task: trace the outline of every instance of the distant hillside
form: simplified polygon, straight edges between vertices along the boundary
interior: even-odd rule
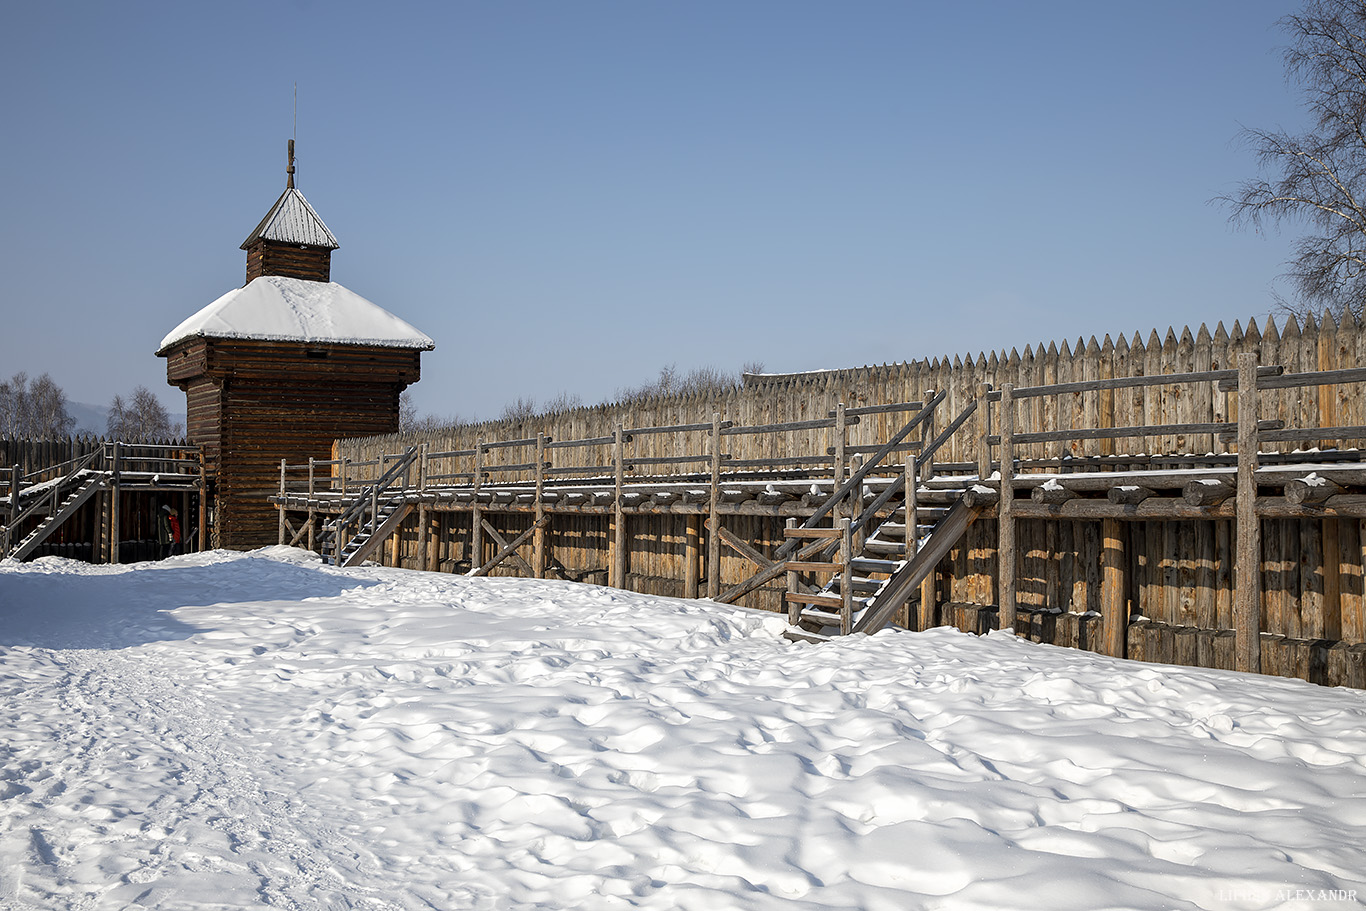
[[[76,419],[74,434],[83,434],[102,435],[106,432],[109,406],[69,401],[67,405],[68,412]],[[188,416],[184,413],[170,413],[171,423],[178,423],[183,430]]]

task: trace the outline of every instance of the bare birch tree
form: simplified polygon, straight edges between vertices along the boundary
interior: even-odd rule
[[[7,381],[0,381],[0,436],[35,439],[64,437],[70,434],[76,422],[68,411],[66,394],[47,373],[31,381],[25,372],[19,372]]]
[[[1235,195],[1222,198],[1234,223],[1259,228],[1269,223],[1301,222],[1310,230],[1297,244],[1286,275],[1292,289],[1292,299],[1281,301],[1287,310],[1300,313],[1347,309],[1362,318],[1366,295],[1366,0],[1308,0],[1301,13],[1285,17],[1279,24],[1292,39],[1284,54],[1288,78],[1302,84],[1306,104],[1316,120],[1313,127],[1299,136],[1279,130],[1246,129],[1242,135],[1270,176],[1245,181]]]

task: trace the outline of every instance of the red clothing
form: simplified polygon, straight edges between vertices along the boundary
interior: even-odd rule
[[[171,541],[177,544],[181,542],[181,530],[179,521],[177,515],[172,515],[168,517],[171,531]]]

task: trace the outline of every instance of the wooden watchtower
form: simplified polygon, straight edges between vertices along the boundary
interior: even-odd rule
[[[280,460],[330,459],[334,439],[397,431],[400,393],[420,378],[420,352],[434,348],[432,339],[386,310],[330,280],[331,253],[340,245],[294,183],[294,143],[290,140],[286,189],[242,245],[247,252],[246,283],[195,313],[165,336],[156,354],[167,359],[167,381],[187,394],[187,432],[190,442],[204,446],[214,520],[213,545],[241,550],[276,542],[278,514],[266,498],[277,490]]]

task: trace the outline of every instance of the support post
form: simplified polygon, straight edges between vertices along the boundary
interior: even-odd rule
[[[623,493],[625,463],[624,458],[624,434],[622,422],[615,425],[613,454],[614,464],[614,494],[613,535],[611,545],[611,557],[610,586],[618,588],[626,589],[625,520]]]
[[[545,433],[542,431],[537,434],[535,457],[535,518],[536,528],[533,538],[533,576],[538,579],[544,579],[547,562],[544,494]]]
[[[720,506],[721,417],[719,412],[714,412],[711,431],[711,472],[708,526],[708,554],[706,571],[707,583],[707,598],[715,599],[720,593],[720,582],[721,542],[719,534],[720,525],[719,504]],[[839,411],[842,415],[842,404]]]
[[[1125,571],[1126,561],[1124,540],[1121,523],[1117,518],[1102,519],[1102,545],[1101,562],[1102,574],[1100,598],[1104,654],[1122,659],[1126,654],[1128,619],[1127,600],[1125,596]]]
[[[686,521],[684,584],[684,597],[691,599],[697,599],[699,592],[700,570],[700,557],[701,517],[697,515],[687,515]]]
[[[207,469],[204,451],[202,445],[199,450],[199,470],[200,474],[198,522],[199,532],[199,550],[203,552],[209,549],[208,532],[208,500]]]
[[[474,470],[471,518],[472,524],[470,554],[471,569],[477,569],[483,565],[483,542],[482,511],[479,497],[483,475],[483,463],[484,437],[479,437],[476,441],[474,460]]]
[[[315,458],[310,455],[308,467],[308,488],[307,549],[311,552],[316,551],[316,522],[315,495],[316,485]]]
[[[852,570],[852,563],[854,552],[850,517],[840,519],[840,529],[841,533],[839,558],[841,578],[840,594],[841,598],[840,621],[840,635],[849,635],[852,631],[852,601],[854,585]]]
[[[800,620],[801,610],[801,604],[795,601],[788,601],[787,605],[789,625],[797,626]],[[793,594],[800,593],[798,571],[790,570],[786,574],[786,588],[788,593]],[[795,517],[790,517],[786,520],[785,527],[790,530],[796,529],[799,523]]]
[[[280,476],[278,514],[278,544],[283,546],[286,542],[286,507],[284,502],[286,483],[287,460],[282,458],[280,465]]]
[[[1014,384],[1008,383],[1002,386],[1000,404],[1000,468],[998,557],[999,629],[1014,630],[1016,615],[1016,570],[1017,560],[1013,509],[1014,445],[1013,440],[1015,425],[1013,394]]]
[[[1237,395],[1238,413],[1238,435],[1236,509],[1236,551],[1234,609],[1236,670],[1260,674],[1261,553],[1260,520],[1256,513],[1256,472],[1258,465],[1258,431],[1257,355],[1243,352],[1238,359],[1239,382]]]
[[[110,564],[120,564],[120,543],[119,539],[121,518],[120,511],[121,487],[122,455],[122,443],[116,440],[113,445],[110,492],[111,499],[110,518]]]

